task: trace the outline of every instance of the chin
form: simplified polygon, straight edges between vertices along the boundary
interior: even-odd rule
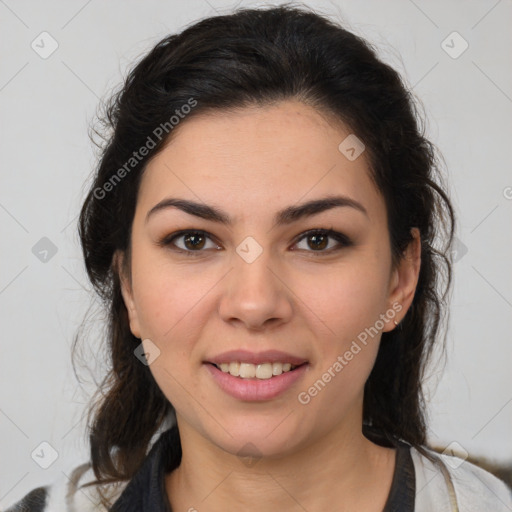
[[[264,418],[261,418],[250,425],[244,422],[230,422],[224,426],[225,430],[219,427],[215,429],[215,434],[210,436],[211,441],[222,449],[234,455],[241,457],[250,457],[254,458],[269,457],[279,457],[284,455],[291,450],[297,443],[297,431],[290,425],[285,425],[286,421],[282,422],[282,418],[278,419],[274,422]]]

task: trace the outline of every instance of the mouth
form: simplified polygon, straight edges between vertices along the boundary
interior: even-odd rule
[[[249,363],[242,361],[232,361],[228,362],[203,362],[204,366],[214,383],[226,394],[238,400],[249,402],[260,402],[275,399],[294,387],[304,378],[309,369],[309,363],[296,360],[294,365],[277,361],[271,362]]]
[[[256,364],[240,361],[230,361],[232,362],[214,363],[208,363],[224,373],[227,373],[234,377],[241,379],[249,379],[268,380],[279,376],[285,373],[291,372],[308,363],[306,362],[299,364],[276,362],[267,362]]]
[[[306,358],[290,353],[273,349],[256,352],[240,349],[225,352],[207,357],[203,362],[205,368],[221,390],[228,395],[239,400],[248,401],[264,401],[276,398],[296,386],[299,380],[304,378],[310,368],[310,363]]]

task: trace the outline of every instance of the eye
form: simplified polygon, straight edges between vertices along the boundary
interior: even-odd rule
[[[197,230],[186,231],[184,230],[165,237],[157,243],[163,247],[173,246],[179,251],[189,255],[195,255],[193,254],[203,252],[203,249],[221,249],[218,245],[213,242],[210,235],[203,231]],[[210,242],[210,247],[208,247],[208,242]]]
[[[348,247],[353,245],[352,241],[345,235],[330,229],[314,229],[316,230],[311,230],[301,235],[296,245],[305,241],[305,247],[299,247],[300,250],[305,250],[309,252],[330,253],[340,249],[343,247]],[[328,243],[330,239],[335,241],[336,243],[332,244]],[[309,248],[313,250],[308,250]]]

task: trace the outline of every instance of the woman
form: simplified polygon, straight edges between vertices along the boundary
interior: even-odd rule
[[[281,510],[434,511],[511,510],[512,493],[499,479],[459,458],[435,453],[426,447],[425,408],[421,391],[422,374],[434,344],[438,343],[451,279],[450,249],[454,227],[453,209],[437,173],[434,147],[421,133],[413,100],[397,73],[379,60],[367,42],[306,9],[283,7],[239,11],[207,19],[161,41],[137,64],[107,109],[109,133],[93,184],[83,206],[79,227],[88,275],[109,309],[109,347],[113,362],[99,398],[91,407],[91,465],[79,466],[64,489],[38,488],[10,510],[53,510],[172,511]]]

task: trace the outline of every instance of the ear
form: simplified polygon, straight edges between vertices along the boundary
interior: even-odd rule
[[[117,250],[113,258],[114,269],[118,274],[120,282],[122,295],[128,314],[130,329],[133,335],[138,338],[141,338],[140,327],[137,310],[133,296],[131,283],[131,279],[125,265],[125,253]]]
[[[421,236],[418,228],[415,227],[411,229],[411,234],[413,238],[405,250],[401,259],[397,267],[393,271],[390,280],[388,303],[388,311],[393,311],[395,314],[392,319],[388,320],[383,330],[385,332],[393,330],[396,326],[394,321],[400,322],[406,314],[413,300],[419,276],[421,263]]]

